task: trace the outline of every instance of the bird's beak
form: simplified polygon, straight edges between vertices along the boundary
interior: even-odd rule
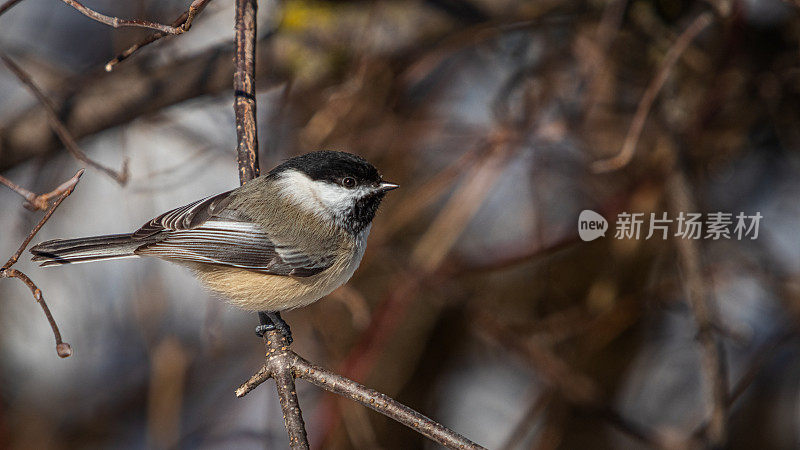
[[[382,182],[378,187],[381,192],[387,192],[391,190],[395,189],[399,187],[399,185],[393,183],[387,182]]]

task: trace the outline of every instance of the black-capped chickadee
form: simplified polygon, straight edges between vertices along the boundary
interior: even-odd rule
[[[320,151],[291,158],[273,169],[266,175],[254,179],[239,188],[197,201],[158,216],[133,233],[43,242],[31,248],[34,260],[48,266],[130,257],[153,256],[189,267],[208,288],[226,298],[234,305],[246,310],[267,312],[279,329],[286,326],[277,312],[307,305],[326,295],[350,279],[362,259],[373,218],[386,192],[399,186],[384,181],[376,168],[361,157],[342,152]]]

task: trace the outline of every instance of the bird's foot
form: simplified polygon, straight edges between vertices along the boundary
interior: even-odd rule
[[[290,345],[293,341],[291,331],[289,325],[283,320],[278,312],[259,312],[259,316],[261,324],[255,328],[256,335],[262,338],[268,331],[277,330],[284,336]]]

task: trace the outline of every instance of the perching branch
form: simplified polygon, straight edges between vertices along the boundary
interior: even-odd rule
[[[287,372],[298,378],[303,379],[319,387],[360,403],[403,424],[438,443],[449,448],[468,449],[479,449],[484,448],[386,395],[309,362],[289,349],[284,337],[278,332],[273,332],[272,337],[267,339],[267,362],[256,374],[236,390],[236,396],[242,397],[269,378],[283,377]],[[296,441],[292,439],[292,432],[287,423],[287,429],[290,433],[290,442],[293,448],[305,448],[295,445]],[[285,402],[281,400],[282,408]],[[284,413],[286,418],[286,407]]]
[[[256,29],[257,0],[235,0],[235,42],[234,107],[237,135],[237,157],[240,181],[242,185],[259,175],[255,85]],[[267,364],[258,372],[264,377],[262,381],[272,377],[275,381],[278,394],[290,443],[291,449],[308,449],[309,445],[297,394],[288,352],[289,342],[276,328],[265,333],[264,337],[267,348]]]
[[[290,343],[280,331],[273,329],[266,332],[264,336],[267,349],[266,362],[258,372],[236,390],[237,397],[242,397],[269,378],[274,378],[291,449],[309,449],[306,430],[295,387],[295,377],[302,378],[322,388],[349,398],[392,418],[440,444],[451,448],[478,449],[482,447],[423,415],[387,396],[346,378],[310,363],[289,349]],[[255,85],[256,25],[257,0],[236,0],[236,38],[234,84],[235,97],[234,102],[237,130],[237,155],[240,183],[244,184],[259,175]]]
[[[67,343],[62,341],[61,333],[45,301],[41,291],[31,279],[21,271],[11,268],[16,263],[28,245],[35,236],[52,215],[56,209],[74,190],[85,169],[80,169],[72,178],[57,188],[54,192],[61,191],[60,195],[38,223],[23,241],[17,250],[0,269],[0,278],[18,278],[29,287],[34,298],[42,309],[50,325],[55,338],[57,355],[63,358],[69,357],[72,353],[71,346]]]
[[[255,63],[256,53],[256,22],[257,0],[236,0],[235,19],[235,60],[234,83],[234,109],[236,117],[237,144],[237,155],[240,183],[243,184],[259,175],[257,127],[256,116]]]
[[[57,135],[69,152],[78,160],[106,174],[121,185],[126,185],[128,178],[128,161],[125,159],[119,172],[115,171],[100,164],[89,158],[78,145],[75,139],[65,125],[59,118],[54,106],[50,99],[46,96],[27,73],[5,54],[0,53],[0,59],[17,78],[32,92],[39,102],[44,108],[51,128]]]
[[[273,378],[276,383],[276,388],[284,419],[284,424],[288,434],[290,447],[294,450],[301,449],[308,449],[309,445],[304,422],[300,408],[294,380],[295,376],[295,360],[301,358],[290,350],[288,339],[279,331],[274,329],[267,332],[264,336],[267,349],[266,362],[258,372],[235,391],[237,397],[242,397],[269,378]]]

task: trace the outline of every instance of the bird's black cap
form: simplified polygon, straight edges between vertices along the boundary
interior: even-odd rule
[[[275,176],[287,170],[298,170],[314,180],[328,181],[334,183],[340,183],[344,177],[353,177],[359,185],[373,185],[381,182],[381,175],[375,167],[363,158],[349,153],[334,151],[317,151],[291,158],[270,171],[269,176]]]

